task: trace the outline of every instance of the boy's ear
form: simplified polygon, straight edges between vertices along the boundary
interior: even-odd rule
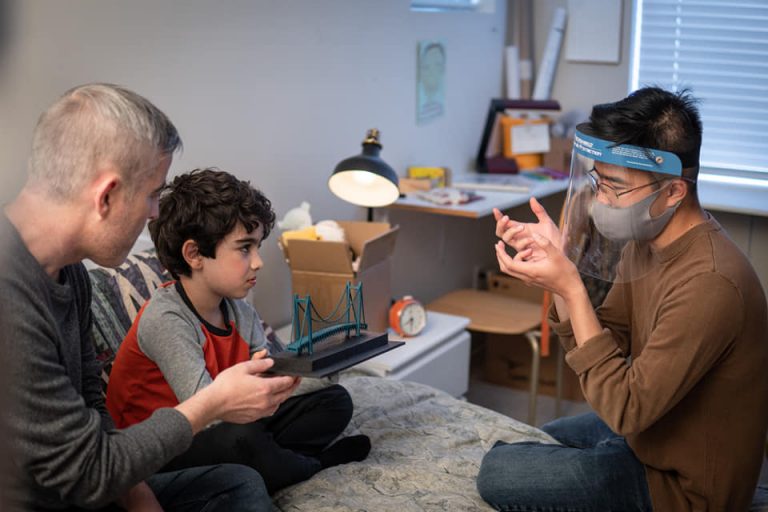
[[[203,258],[199,251],[199,247],[196,241],[189,239],[184,242],[181,252],[184,259],[192,270],[199,270],[202,266]]]

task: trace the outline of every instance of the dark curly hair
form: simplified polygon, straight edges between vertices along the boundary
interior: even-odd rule
[[[275,223],[275,215],[270,201],[258,190],[252,187],[248,181],[243,181],[226,172],[213,168],[194,170],[176,177],[163,190],[160,196],[158,217],[149,222],[148,227],[160,261],[177,280],[180,275],[190,276],[191,270],[182,254],[182,246],[188,240],[194,240],[198,244],[200,255],[214,259],[216,247],[240,222],[249,234],[261,225],[263,229],[263,239],[267,238]]]

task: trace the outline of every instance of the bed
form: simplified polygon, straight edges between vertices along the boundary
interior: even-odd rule
[[[282,511],[438,511],[469,511],[492,510],[478,495],[475,482],[482,456],[496,440],[515,441],[532,440],[550,442],[551,438],[539,430],[510,418],[473,404],[456,399],[445,393],[425,385],[361,375],[352,371],[340,374],[339,382],[349,390],[355,405],[355,413],[345,434],[362,433],[371,437],[372,451],[365,461],[326,469],[307,481],[283,490],[274,497],[275,509]]]
[[[482,456],[496,440],[552,442],[551,438],[539,430],[500,414],[455,398],[434,388],[416,383],[391,380],[366,374],[353,368],[338,375],[335,379],[349,390],[355,405],[354,415],[344,435],[362,433],[371,437],[372,449],[366,461],[333,467],[322,471],[309,480],[282,490],[274,496],[274,508],[279,511],[398,511],[467,511],[492,510],[478,495],[475,482]],[[169,278],[153,252],[134,253],[119,269],[90,268],[89,273],[93,287],[93,334],[98,357],[105,366],[104,379],[108,379],[109,368],[122,338],[139,308],[155,288]],[[298,393],[329,384],[328,379],[305,379]],[[268,329],[271,343],[280,343],[273,332]]]

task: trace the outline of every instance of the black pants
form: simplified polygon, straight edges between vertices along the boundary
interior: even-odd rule
[[[346,428],[352,416],[353,406],[351,398],[345,388],[337,384],[320,390],[286,400],[272,416],[247,424],[221,423],[200,432],[195,436],[188,451],[172,460],[162,471],[171,471],[191,467],[230,463],[247,465],[257,470],[262,477],[270,494],[284,487],[306,480],[322,469],[319,460],[313,456],[320,452]]]

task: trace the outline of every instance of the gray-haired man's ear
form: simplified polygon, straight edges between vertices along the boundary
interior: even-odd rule
[[[119,179],[116,175],[109,173],[105,173],[100,176],[94,181],[92,185],[94,192],[93,199],[95,203],[96,210],[101,218],[106,217],[114,205],[114,201],[115,191],[119,183]]]

